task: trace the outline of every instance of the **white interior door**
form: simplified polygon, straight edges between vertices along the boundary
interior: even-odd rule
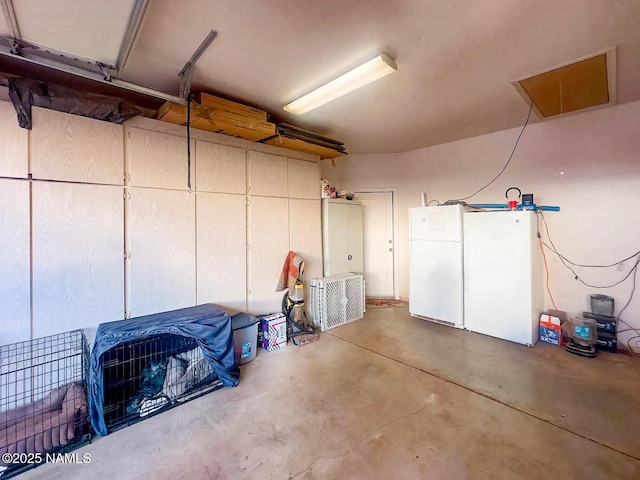
[[[394,297],[394,241],[393,194],[390,190],[383,192],[356,192],[356,199],[362,202],[363,206],[364,268],[364,275],[367,297]]]

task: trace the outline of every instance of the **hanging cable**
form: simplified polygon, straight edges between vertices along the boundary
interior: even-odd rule
[[[187,103],[187,165],[188,169],[187,176],[187,181],[188,191],[191,192],[191,149],[190,134],[191,112],[191,94],[188,94],[186,99]]]
[[[462,201],[471,198],[482,191],[489,186],[496,180],[500,177],[510,163],[517,147],[521,137],[525,130],[529,122],[533,106],[533,102],[531,102],[527,117],[525,123],[522,128],[518,136],[514,145],[511,153],[507,161],[500,172],[488,183],[470,195],[455,200]]]
[[[625,276],[616,282],[609,285],[596,285],[590,284],[581,279],[577,273],[570,265],[567,259],[558,252],[550,238],[548,228],[544,215],[541,210],[539,213],[542,218],[545,225],[546,233],[553,247],[549,246],[546,242],[542,242],[544,246],[557,255],[561,262],[567,269],[571,271],[574,276],[574,279],[577,280],[586,286],[592,288],[597,288],[601,289],[614,287],[620,284],[629,278],[637,269],[640,262],[640,251],[639,251],[623,260],[619,261],[607,266],[601,265],[578,265],[582,267],[595,268],[602,268],[615,266],[624,261],[629,260],[637,256],[637,258],[633,266]]]
[[[636,350],[640,350],[638,346],[638,342],[637,340],[640,340],[640,335],[636,335],[629,338],[626,343],[627,343],[628,350],[636,357],[640,357],[640,355]],[[633,340],[636,339],[636,346],[635,349],[631,346],[631,341]]]
[[[546,275],[546,288],[550,298],[552,304],[555,310],[559,310],[555,303],[553,296],[550,289],[549,282],[549,271],[548,269],[546,256],[543,248],[541,236],[539,235],[538,239],[539,241],[539,246],[542,254]]]
[[[592,268],[608,268],[616,266],[637,256],[640,255],[640,250],[629,256],[625,258],[610,264],[603,265],[593,264],[583,264],[575,263],[559,253],[550,235],[548,227],[544,213],[540,210],[538,212],[542,218],[544,223],[546,235],[552,247],[545,244],[550,250],[568,263],[572,265],[577,267]]]
[[[637,272],[638,268],[636,266],[635,271],[635,272],[633,276],[633,284],[631,292],[629,298],[627,302],[618,314],[618,318],[619,318],[623,315],[622,314],[627,308],[633,299],[636,288],[636,280]]]

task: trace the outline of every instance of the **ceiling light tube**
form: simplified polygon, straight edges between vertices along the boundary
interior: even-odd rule
[[[393,72],[397,71],[397,67],[393,59],[383,52],[382,54],[363,64],[305,95],[283,107],[285,111],[297,115],[301,115],[332,101],[352,91],[362,87]]]

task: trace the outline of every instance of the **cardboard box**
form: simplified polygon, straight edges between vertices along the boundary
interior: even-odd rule
[[[554,310],[548,310],[543,313],[540,318],[539,333],[539,339],[543,342],[558,346],[562,346],[563,341],[562,324],[567,321],[565,312]]]
[[[282,313],[276,313],[259,317],[262,325],[263,333],[263,348],[268,351],[272,351],[287,346],[287,328],[285,315]]]

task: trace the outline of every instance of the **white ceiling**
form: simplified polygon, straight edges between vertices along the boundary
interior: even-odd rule
[[[70,53],[78,57],[98,60],[106,64],[115,64],[134,2],[134,0],[56,0],[52,1],[32,0],[13,0],[15,14],[22,39],[43,47]]]
[[[314,0],[151,0],[139,38],[120,78],[172,93],[178,93],[178,73],[210,30],[215,29],[219,35],[197,63],[193,90],[206,89],[264,108],[282,120],[343,140],[351,153],[405,151],[518,126],[523,124],[529,108],[509,81],[617,45],[617,103],[640,100],[640,1],[636,0]],[[124,33],[122,18],[130,12],[132,0],[61,0],[54,2],[14,0],[20,29],[30,14],[21,15],[20,4],[51,4],[50,8],[24,27],[39,41],[86,56],[112,56]],[[281,106],[383,51],[396,59],[399,71],[303,116],[286,115]],[[60,27],[46,29],[44,18],[53,14],[53,4],[72,6],[75,13]]]

